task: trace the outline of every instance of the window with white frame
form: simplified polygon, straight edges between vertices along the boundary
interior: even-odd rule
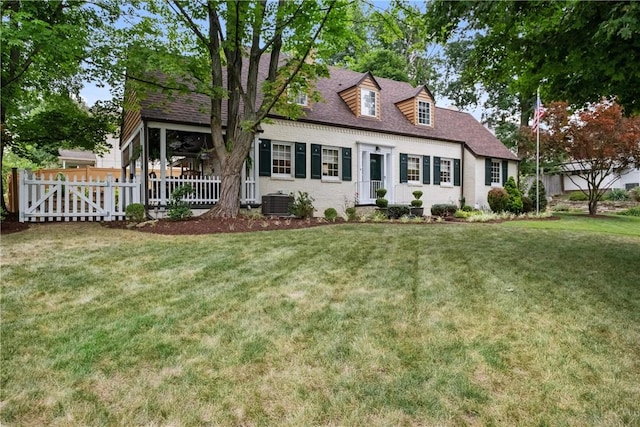
[[[339,149],[327,147],[329,148],[322,147],[322,177],[330,179],[339,179]]]
[[[501,176],[501,162],[498,160],[492,160],[491,167],[491,183],[500,185],[502,183]]]
[[[452,163],[453,163],[451,159],[440,159],[440,184],[452,184]]]
[[[376,106],[377,100],[377,92],[373,90],[365,89],[361,89],[361,114],[366,116],[377,117],[377,110]]]
[[[288,177],[292,175],[292,144],[274,143],[272,145],[272,175],[277,176],[286,176]]]
[[[418,103],[418,123],[424,125],[431,125],[431,103],[427,101],[423,101],[419,100]]]
[[[419,156],[415,156],[409,155],[407,158],[407,180],[410,182],[420,182],[420,168],[421,160]]]
[[[301,106],[307,106],[308,104],[308,98],[306,93],[302,92],[296,92],[296,93],[293,99],[293,102]]]

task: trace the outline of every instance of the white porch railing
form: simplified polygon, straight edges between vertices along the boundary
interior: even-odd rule
[[[125,209],[130,203],[140,203],[140,184],[135,180],[118,182],[109,174],[105,180],[83,180],[78,181],[76,176],[73,180],[66,180],[64,176],[36,176],[29,171],[21,170],[19,180],[20,222],[69,221],[108,221],[125,219]]]
[[[358,196],[358,202],[361,204],[365,204],[374,203],[377,196],[377,190],[383,188],[383,181],[373,180],[375,181],[360,181],[356,183]]]
[[[151,177],[149,180],[150,187],[148,200],[150,205],[166,205],[171,198],[171,196],[176,189],[184,185],[190,185],[194,189],[193,193],[186,196],[182,199],[193,205],[211,205],[219,202],[221,180],[219,176],[187,177],[174,177],[168,176],[163,180],[159,177]],[[251,179],[243,179],[241,186],[241,203],[256,203],[256,191],[255,180]],[[164,195],[163,192],[163,182],[164,182]]]

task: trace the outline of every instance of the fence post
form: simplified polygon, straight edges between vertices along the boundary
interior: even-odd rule
[[[23,196],[18,198],[20,204],[18,208],[18,214],[19,222],[25,222],[25,214],[27,207],[27,203],[29,195],[27,187],[25,183],[27,171],[23,169],[21,169],[18,175],[18,190]]]
[[[105,221],[113,221],[113,213],[115,202],[115,193],[113,183],[113,176],[111,173],[107,173],[106,182],[104,198],[104,208],[106,212]]]

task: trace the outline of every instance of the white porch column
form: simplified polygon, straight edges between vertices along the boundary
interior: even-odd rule
[[[166,205],[166,200],[167,196],[166,191],[166,166],[167,162],[166,155],[166,128],[161,126],[160,131],[160,204],[164,206]]]

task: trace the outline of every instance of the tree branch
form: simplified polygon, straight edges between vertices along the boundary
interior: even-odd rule
[[[179,17],[183,18],[182,19],[196,36],[207,48],[210,48],[209,40],[205,36],[193,20],[191,16],[188,15],[186,11],[183,7],[178,0],[173,0],[169,5]],[[180,12],[176,12],[174,8],[170,5],[172,4],[176,6]]]

